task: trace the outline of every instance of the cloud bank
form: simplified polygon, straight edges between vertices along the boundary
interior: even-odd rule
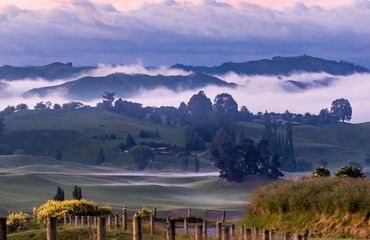
[[[295,55],[304,53],[327,58],[350,60],[370,66],[370,29],[367,24],[370,20],[370,0],[355,0],[352,4],[329,9],[300,3],[281,9],[265,8],[245,2],[238,3],[238,7],[214,0],[200,1],[196,4],[186,4],[181,1],[168,0],[163,2],[144,5],[136,10],[122,11],[109,4],[94,3],[86,0],[72,0],[67,4],[57,5],[51,8],[38,10],[23,9],[10,5],[0,9],[0,64],[42,64],[54,61],[72,61],[78,65],[95,64],[100,62],[117,64],[141,61],[148,65],[173,64],[177,62],[188,64],[217,64],[228,60],[241,61],[276,55]]]

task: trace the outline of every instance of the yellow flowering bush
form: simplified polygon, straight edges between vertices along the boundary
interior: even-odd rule
[[[26,229],[30,217],[28,214],[21,212],[10,212],[7,218],[7,228],[9,232],[13,232],[20,231],[24,229]]]
[[[138,216],[140,216],[142,218],[150,218],[150,217],[152,214],[152,210],[148,208],[144,207],[140,209],[137,212]]]
[[[58,201],[50,200],[41,206],[33,209],[34,216],[37,220],[41,221],[45,221],[46,217],[55,217],[60,220],[63,219],[64,214],[76,215],[81,216],[97,216],[108,215],[112,213],[112,208],[108,206],[99,206],[92,201],[84,200],[72,200]]]

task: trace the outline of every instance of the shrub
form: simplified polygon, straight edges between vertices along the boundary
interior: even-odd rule
[[[338,177],[343,177],[360,178],[364,178],[364,173],[363,175],[362,170],[356,167],[352,166],[345,166],[343,167],[337,171],[335,175]]]
[[[316,177],[329,177],[330,175],[330,171],[326,168],[322,166],[318,167],[312,172],[312,174],[315,178]]]
[[[148,208],[144,207],[140,209],[139,209],[137,213],[139,217],[140,216],[142,218],[150,218],[152,214],[152,210]]]
[[[111,207],[107,206],[98,206],[93,202],[86,200],[74,200],[58,201],[50,200],[41,206],[33,209],[34,217],[39,221],[44,222],[47,217],[55,217],[60,220],[63,218],[64,214],[67,214],[83,216],[96,216],[109,215],[112,211]]]
[[[7,222],[7,230],[10,232],[17,232],[26,229],[28,221],[28,219],[31,217],[27,214],[22,212],[12,212],[8,215]]]

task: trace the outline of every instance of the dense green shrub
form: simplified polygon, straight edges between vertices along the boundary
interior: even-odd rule
[[[312,172],[312,174],[315,178],[316,177],[328,177],[330,176],[330,172],[326,167],[322,166],[318,167]]]
[[[345,166],[343,167],[337,171],[335,175],[338,177],[345,177],[358,178],[362,178],[364,177],[364,173],[363,175],[362,170],[354,166]]]

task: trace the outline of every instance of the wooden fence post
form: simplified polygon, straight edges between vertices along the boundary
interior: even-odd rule
[[[188,235],[189,231],[189,220],[186,216],[184,219],[184,224],[183,222],[184,226],[182,227],[184,227],[184,231],[185,235]]]
[[[291,234],[292,233],[288,232],[286,234],[285,232],[284,239],[285,240],[291,240]]]
[[[118,221],[119,217],[118,219],[118,215],[115,215],[114,218],[114,229],[118,229],[119,224]]]
[[[244,239],[242,240],[252,240],[252,229],[250,228],[246,228],[245,231]]]
[[[75,227],[79,227],[78,226],[79,217],[77,216],[75,216]]]
[[[69,224],[71,228],[73,226],[72,215],[70,215],[68,216],[69,220]]]
[[[259,229],[258,228],[254,228],[254,239],[259,239]]]
[[[271,240],[275,240],[275,237],[276,233],[274,229],[270,229],[270,235],[269,239]]]
[[[109,230],[111,230],[111,215],[108,215],[106,222],[107,228]]]
[[[7,218],[0,218],[0,240],[7,240],[7,228],[6,224]]]
[[[57,238],[57,225],[56,218],[52,217],[48,217],[47,220],[47,240],[56,240]]]
[[[142,240],[142,228],[141,217],[136,214],[135,214],[133,218],[133,240]]]
[[[154,236],[155,232],[155,217],[153,213],[150,218],[151,233],[151,236]]]
[[[295,234],[295,240],[303,240],[303,235],[301,234]]]
[[[85,225],[85,216],[81,216],[81,224],[80,224],[83,228]]]
[[[67,226],[68,223],[67,214],[68,213],[64,213],[63,216],[63,222],[64,226]]]
[[[127,220],[128,220],[127,215],[127,208],[125,207],[123,208],[122,219],[122,227],[124,231],[127,231],[127,225],[128,227]]]
[[[201,225],[196,225],[195,228],[195,240],[203,240],[203,226]]]
[[[231,239],[230,234],[230,227],[226,226],[222,227],[222,240],[229,240]]]
[[[226,211],[222,211],[222,213],[221,222],[224,223],[226,222]]]
[[[98,217],[96,216],[94,216],[93,222],[94,220],[93,224],[96,228],[98,224]]]
[[[91,216],[87,216],[87,225],[89,229],[91,225]]]
[[[167,221],[167,238],[165,239],[170,240],[175,240],[175,233],[176,235],[175,229],[176,225],[175,227],[175,221],[172,221],[168,216]]]
[[[203,234],[202,232],[203,238],[205,240],[207,240],[208,236],[208,225],[207,220],[203,220],[203,229],[202,227]]]
[[[222,227],[222,222],[217,222],[216,225],[216,239],[221,239]]]
[[[269,230],[265,230],[264,232],[264,236],[263,239],[265,240],[269,240],[270,236],[270,231]]]
[[[97,240],[106,240],[106,218],[104,217],[97,217]]]
[[[235,228],[235,224],[232,224],[230,229],[231,233],[231,237],[234,238],[236,235]]]
[[[245,226],[241,226],[240,229],[240,240],[246,240],[244,239],[245,233]]]
[[[154,221],[156,221],[157,215],[157,208],[154,208],[153,211]]]

